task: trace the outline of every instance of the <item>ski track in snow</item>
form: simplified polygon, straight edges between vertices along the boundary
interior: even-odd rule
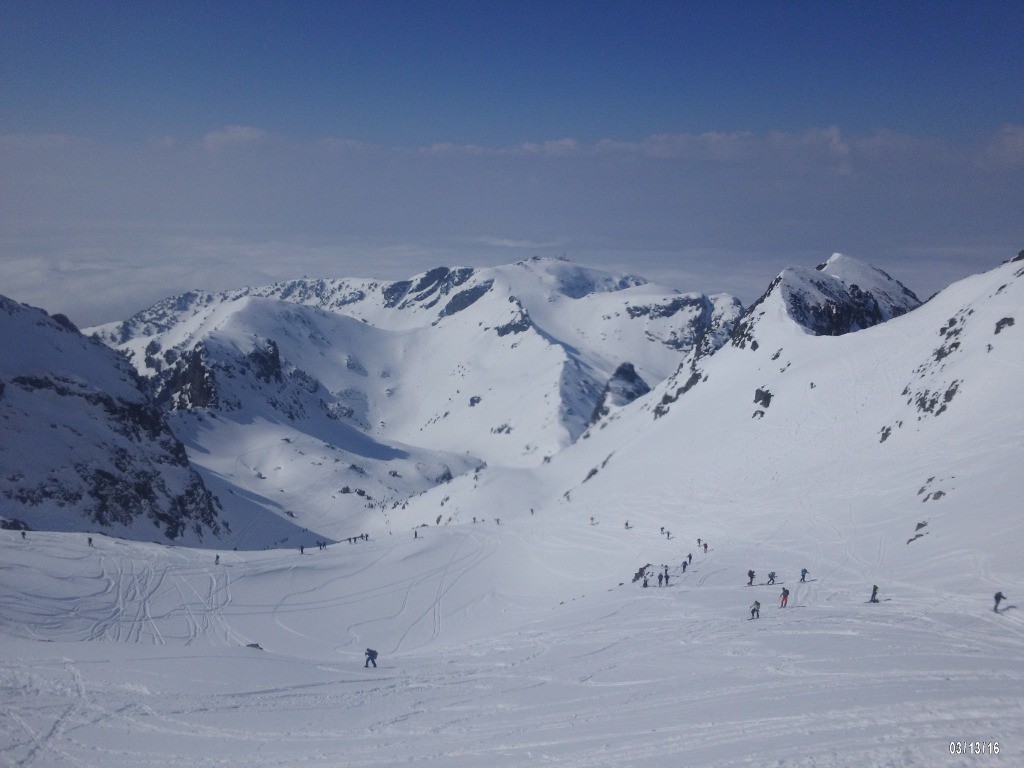
[[[199,766],[381,766],[413,761],[446,766],[642,766],[646,765],[921,766],[978,764],[949,754],[950,739],[999,740],[1002,752],[984,764],[1018,765],[1024,719],[1021,620],[1012,610],[998,616],[980,607],[934,603],[925,588],[920,607],[906,599],[871,607],[848,583],[849,569],[877,569],[886,542],[880,533],[840,544],[836,563],[819,554],[806,585],[781,570],[803,611],[781,610],[765,599],[760,620],[747,621],[744,607],[752,594],[739,582],[748,552],[731,553],[727,541],[697,555],[685,574],[672,564],[670,588],[578,580],[577,598],[528,610],[486,635],[462,634],[460,622],[503,614],[511,604],[461,597],[448,607],[454,591],[485,579],[488,565],[500,552],[498,535],[470,530],[443,535],[430,561],[410,546],[336,545],[324,553],[225,553],[218,568],[202,553],[102,539],[96,552],[81,556],[81,535],[35,533],[29,546],[8,535],[1,539],[4,582],[33,587],[30,595],[5,587],[0,628],[10,651],[0,662],[0,763],[16,766],[171,766],[186,760]],[[392,627],[392,640],[375,669],[362,669],[360,648],[383,621]],[[594,536],[661,545],[654,527]],[[548,538],[522,525],[503,534],[531,545]],[[250,638],[264,642],[268,652],[243,647]],[[566,544],[551,540],[547,558]],[[53,611],[38,609],[39,600],[52,600]],[[307,650],[284,656],[295,642]]]

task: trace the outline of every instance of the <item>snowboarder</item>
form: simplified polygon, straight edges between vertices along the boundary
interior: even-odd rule
[[[662,573],[660,572],[659,572],[657,577],[659,585],[659,587],[663,586],[663,582],[664,578]]]
[[[707,553],[708,549],[708,545],[707,542],[704,542],[703,547],[704,553]]]
[[[753,585],[753,581],[755,574],[754,570],[748,570],[748,574],[747,572],[748,578],[748,586],[752,586]]]
[[[750,609],[751,613],[751,619],[759,618],[760,602],[755,600]]]
[[[772,571],[770,573],[769,571],[767,583],[769,585],[774,585],[775,583],[776,572]]]
[[[785,608],[788,603],[789,589],[784,587],[781,593],[780,598],[780,608]]]
[[[805,568],[801,570],[801,575],[800,582],[805,582],[806,578],[809,573],[809,571]]]
[[[377,667],[376,663],[376,659],[378,655],[377,651],[367,648],[365,652],[366,660],[364,664],[364,668],[372,664],[375,669]]]
[[[998,608],[999,604],[1002,600],[1006,599],[1002,592],[1000,591],[994,595],[995,602],[993,610],[998,613]]]
[[[878,603],[879,601],[877,596],[878,592],[878,585],[873,585],[871,596],[869,602],[874,603]]]

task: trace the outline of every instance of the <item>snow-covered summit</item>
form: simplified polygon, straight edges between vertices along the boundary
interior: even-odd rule
[[[762,296],[748,308],[733,332],[732,343],[736,346],[756,348],[759,343],[757,329],[763,317],[787,317],[805,332],[817,335],[837,336],[871,327],[906,313],[922,304],[914,293],[883,271],[851,257],[836,254],[812,270],[800,267],[787,267],[775,278]]]

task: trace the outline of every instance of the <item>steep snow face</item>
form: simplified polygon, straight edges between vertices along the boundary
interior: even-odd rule
[[[387,511],[432,486],[485,465],[536,466],[570,444],[589,427],[600,398],[616,393],[600,407],[620,406],[649,385],[621,387],[621,370],[631,369],[638,381],[660,382],[696,349],[721,345],[739,314],[739,303],[731,297],[681,294],[639,279],[545,258],[489,269],[435,269],[404,281],[385,283],[368,280],[297,281],[218,294],[192,294],[166,300],[122,323],[94,329],[98,336],[126,353],[143,376],[149,377],[158,400],[175,411],[173,423],[198,464],[262,502],[330,538],[388,527]],[[253,452],[254,443],[275,446]]]
[[[171,433],[161,410],[139,390],[136,374],[124,358],[93,339],[86,338],[65,320],[49,317],[45,312],[0,297],[0,473],[5,517],[38,530],[100,530],[129,538],[150,538],[156,535],[191,544],[222,534],[214,499],[190,464],[183,447]]]

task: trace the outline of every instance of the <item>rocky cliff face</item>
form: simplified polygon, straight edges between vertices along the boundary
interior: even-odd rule
[[[67,321],[0,296],[0,488],[7,524],[42,529],[73,530],[102,530],[125,537],[197,541],[222,533],[217,502],[190,464],[182,445],[169,430],[163,411],[142,390],[139,378],[123,357],[97,341],[84,336]]]

